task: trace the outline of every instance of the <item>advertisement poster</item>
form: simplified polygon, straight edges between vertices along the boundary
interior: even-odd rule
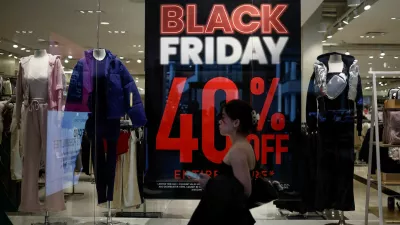
[[[292,155],[298,141],[301,125],[301,76],[300,72],[301,52],[300,0],[258,1],[194,1],[172,0],[147,0],[146,5],[146,28],[145,49],[146,91],[145,102],[148,121],[147,128],[146,165],[144,191],[146,198],[171,199],[195,199],[201,197],[201,189],[197,183],[184,176],[186,170],[196,173],[206,173],[213,177],[218,175],[218,166],[222,161],[230,146],[229,138],[219,135],[218,120],[221,111],[221,105],[230,100],[239,98],[250,103],[260,116],[257,132],[247,136],[253,146],[257,160],[263,165],[263,170],[253,172],[253,176],[264,176],[281,182],[285,189],[291,190],[295,168],[292,165]]]

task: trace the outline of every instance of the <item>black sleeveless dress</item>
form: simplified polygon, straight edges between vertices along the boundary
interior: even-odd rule
[[[234,175],[232,167],[224,163],[221,163],[219,169],[219,175],[216,177],[209,180],[206,186],[199,204],[192,216],[188,224],[189,225],[219,225],[223,224],[236,225],[254,225],[256,222],[252,216],[247,206],[247,198],[244,193],[244,187]]]

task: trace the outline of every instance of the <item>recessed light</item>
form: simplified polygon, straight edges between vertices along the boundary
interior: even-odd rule
[[[121,31],[122,34],[125,34],[127,32],[125,31]]]
[[[370,38],[370,36],[366,36],[366,38]]]
[[[394,17],[390,18],[393,20],[396,20],[396,18]]]
[[[348,20],[343,20],[343,24],[344,22],[347,26],[349,24]]]
[[[368,75],[366,78],[370,78]]]
[[[141,45],[138,45],[138,47],[141,47]]]
[[[120,59],[123,60],[125,58],[121,56]]]
[[[18,57],[14,56],[15,59],[18,59]]]
[[[88,13],[93,13],[93,11],[89,10]]]
[[[23,51],[27,48],[21,48],[22,52]]]
[[[370,59],[373,59],[375,57],[373,56],[369,56]]]
[[[360,38],[364,38],[364,36],[360,36]]]
[[[112,31],[107,31],[110,33],[112,33]]]
[[[129,60],[125,62],[128,64],[131,62]]]
[[[9,53],[8,57],[12,57],[14,55],[10,54]]]
[[[119,33],[119,31],[114,31],[114,33]]]
[[[133,47],[136,47],[136,45],[133,45]]]
[[[138,58],[137,63],[141,63],[143,61],[139,59]]]
[[[0,52],[0,55],[4,55],[4,53]]]
[[[356,19],[361,15],[356,15],[352,18]]]
[[[326,40],[323,40],[322,43],[326,43]]]
[[[395,60],[396,59],[400,58],[398,56],[394,56]]]
[[[383,59],[385,57],[381,56],[379,58]]]
[[[29,34],[32,34],[34,32],[32,31],[28,31]]]
[[[385,56],[385,52],[382,51],[380,55],[383,56]]]
[[[340,31],[344,29],[343,27],[339,27],[338,30]]]
[[[65,63],[69,63],[69,60],[67,59],[66,58]]]
[[[136,80],[134,81],[137,83],[140,81]]]
[[[372,63],[367,63],[370,65],[372,65]]]
[[[107,22],[101,22],[102,25],[109,25],[111,23]]]
[[[26,31],[22,31],[23,34],[26,34]]]
[[[18,45],[13,45],[13,48],[18,48]]]
[[[96,13],[102,13],[102,11],[101,10],[97,10]]]
[[[28,53],[32,51],[28,49],[28,50],[25,51],[28,52]]]
[[[381,78],[386,78],[383,76],[381,76]]]
[[[42,39],[38,39],[38,42],[44,42],[46,40]]]
[[[83,14],[86,12],[82,10],[79,12]]]
[[[350,55],[350,52],[348,51],[346,51],[345,55]]]
[[[371,4],[370,6],[369,4],[365,6],[364,9],[365,10],[367,11],[368,10],[371,8]]]
[[[74,58],[70,55],[67,57],[70,59]]]
[[[375,38],[375,36],[371,36],[371,38]]]
[[[144,53],[144,51],[143,50],[139,50],[138,53]]]
[[[17,31],[15,32],[19,34],[20,32],[21,31]]]

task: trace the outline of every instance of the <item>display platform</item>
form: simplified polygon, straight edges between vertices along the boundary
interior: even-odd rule
[[[138,218],[134,219],[124,219],[120,218],[114,220],[117,221],[134,225],[186,225],[188,221],[187,219],[142,219]],[[10,219],[14,225],[24,225],[33,223],[42,222],[43,217],[23,216],[11,216]],[[77,217],[73,218],[63,218],[54,218],[49,222],[57,222],[61,221],[63,222],[67,222],[67,225],[88,224],[93,224],[94,218],[81,218]],[[325,221],[318,220],[314,221],[310,220],[305,221],[297,220],[291,220],[290,224],[297,225],[324,225],[330,223],[334,223],[338,221],[331,221],[323,220]],[[279,225],[286,225],[288,221],[282,220],[258,220],[256,225],[272,225],[270,224]],[[358,220],[356,221],[350,221],[348,222],[354,225],[364,225],[363,221]],[[376,221],[370,221],[369,225],[374,225],[379,223]],[[103,219],[105,218],[97,218],[97,220]]]

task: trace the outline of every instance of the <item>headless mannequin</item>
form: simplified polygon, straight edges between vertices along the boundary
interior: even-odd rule
[[[329,72],[332,73],[341,73],[343,71],[344,65],[343,61],[342,60],[342,56],[338,54],[333,54],[335,55],[331,55],[328,62],[329,68]]]
[[[93,54],[94,58],[99,61],[101,61],[106,57],[106,53],[105,49],[94,49]]]

